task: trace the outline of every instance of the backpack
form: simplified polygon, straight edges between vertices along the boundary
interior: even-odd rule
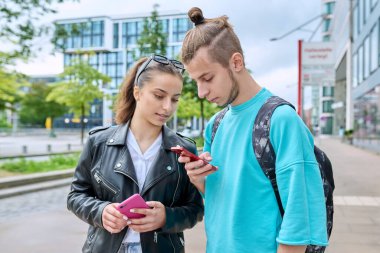
[[[269,138],[270,136],[270,120],[273,113],[278,106],[287,105],[295,109],[293,105],[279,97],[273,96],[266,101],[260,109],[255,119],[252,131],[252,142],[253,148],[256,158],[260,165],[265,175],[270,181],[274,191],[281,215],[283,216],[284,212],[279,193],[276,180],[275,166],[276,156]],[[326,208],[327,222],[327,233],[329,238],[331,234],[333,223],[333,215],[334,211],[333,202],[333,192],[335,187],[334,182],[331,162],[324,152],[314,145],[314,153],[318,164],[323,184]],[[211,145],[214,138],[218,127],[225,114],[229,110],[226,106],[216,117],[212,128]],[[325,246],[308,245],[305,253],[323,253],[325,250]]]

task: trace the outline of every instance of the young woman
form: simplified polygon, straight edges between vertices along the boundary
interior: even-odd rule
[[[78,162],[68,199],[68,209],[90,225],[87,238],[82,252],[122,253],[137,252],[184,252],[184,241],[183,230],[194,226],[203,216],[203,203],[200,194],[190,182],[183,165],[177,162],[178,156],[169,150],[176,145],[182,146],[196,153],[195,145],[167,128],[165,124],[175,112],[182,89],[182,73],[184,68],[181,62],[157,55],[142,59],[130,70],[122,85],[116,107],[116,118],[117,126],[96,128],[90,131],[88,140]],[[135,193],[139,193],[152,209],[135,209],[134,212],[144,214],[144,219],[129,219],[121,214],[116,208],[118,204]]]

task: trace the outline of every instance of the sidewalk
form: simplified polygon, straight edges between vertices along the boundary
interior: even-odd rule
[[[367,253],[380,253],[380,156],[368,151],[342,143],[338,139],[322,137],[316,141],[316,145],[323,149],[327,154],[332,162],[335,182],[334,202],[335,206],[334,225],[330,241],[330,245],[325,252],[330,253],[356,253],[360,252]]]

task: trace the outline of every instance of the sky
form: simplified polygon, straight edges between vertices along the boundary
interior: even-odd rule
[[[150,13],[155,3],[159,4],[158,11],[178,11],[185,14],[192,7],[196,6],[202,9],[205,18],[211,18],[227,14],[239,38],[243,48],[247,68],[251,70],[253,78],[262,86],[267,88],[274,93],[281,96],[296,105],[298,68],[297,64],[297,45],[299,38],[307,42],[318,25],[320,20],[315,21],[278,41],[269,41],[272,38],[281,36],[321,14],[322,10],[322,0],[236,0],[232,1],[224,0],[137,0],[82,0],[80,1],[66,1],[65,3],[56,5],[58,13],[44,17],[43,22],[48,24],[58,19],[85,17],[101,15],[109,16],[142,13]],[[19,71],[29,75],[38,75],[57,74],[63,71],[63,58],[61,54],[52,55],[47,38],[43,38],[37,42],[45,45],[43,52],[39,52],[37,57],[26,63],[19,62],[15,68]],[[313,37],[313,41],[320,41],[320,31]],[[304,100],[308,100],[307,95]]]

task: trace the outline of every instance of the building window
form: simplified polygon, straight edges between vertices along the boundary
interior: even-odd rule
[[[127,47],[129,45],[136,45],[142,31],[143,25],[143,23],[141,22],[126,22],[128,23],[123,23],[122,30],[122,43],[123,47]]]
[[[332,86],[324,86],[323,89],[323,97],[333,97],[334,95],[334,87]]]
[[[91,46],[91,22],[86,22],[88,23],[82,23],[81,29],[82,39],[82,46],[83,48],[87,48]]]
[[[181,42],[184,38],[185,35],[190,28],[192,26],[187,18],[176,18],[178,19],[173,19],[173,42]]]
[[[330,28],[331,20],[332,19],[326,19],[324,22],[324,27],[323,32],[328,32]]]
[[[379,37],[377,24],[377,22],[373,28],[372,28],[370,36],[370,55],[371,53],[370,60],[370,69],[371,73],[377,69],[379,63],[378,60],[379,55],[378,48],[379,46],[378,41]]]
[[[368,78],[369,77],[370,69],[370,45],[369,36],[367,36],[364,42],[364,58],[363,62],[364,66],[364,80]]]
[[[98,70],[99,68],[99,60],[100,56],[99,53],[95,53],[97,54],[93,54],[89,56],[89,64],[94,68]]]
[[[364,2],[364,22],[365,24],[368,19],[370,15],[370,11],[371,9],[370,4],[370,0],[361,0],[361,2]]]
[[[65,48],[81,48],[98,47],[103,46],[104,26],[103,21],[93,21],[91,22],[86,22],[70,24],[65,24],[64,27],[70,36],[64,42]]]
[[[169,34],[169,20],[167,19],[162,19],[164,20],[159,20],[159,24],[160,23],[162,28],[162,32],[165,34]]]
[[[364,15],[365,11],[364,6],[364,0],[360,0],[362,1],[359,1],[359,6],[358,4],[359,10],[358,9],[359,17],[359,34],[361,31],[361,29],[364,23]]]
[[[104,21],[96,21],[92,22],[92,46],[95,47],[101,47],[103,46],[104,28]]]
[[[103,56],[103,65],[102,72],[110,77],[112,80],[109,87],[108,88],[114,89],[118,88],[121,83],[121,81],[125,72],[122,70],[123,66],[123,57],[122,59],[123,53],[121,52],[113,52],[109,53],[104,53]]]
[[[358,85],[358,63],[357,65],[358,58],[356,53],[353,57],[353,73],[352,71],[353,75],[352,73],[353,83],[353,87],[357,87]]]
[[[113,25],[113,48],[118,48],[119,46],[119,25],[120,24],[116,23],[114,24]]]
[[[335,2],[329,2],[325,4],[326,10],[326,14],[332,14],[334,10],[335,4]]]
[[[363,64],[363,55],[364,53],[363,46],[361,46],[358,51],[358,84],[362,84],[361,83],[363,80],[363,68],[364,70],[363,66],[364,62]]]
[[[332,107],[331,106],[333,103],[333,101],[329,100],[325,101],[323,101],[322,104],[323,108],[322,109],[323,113],[332,113],[333,111]]]

